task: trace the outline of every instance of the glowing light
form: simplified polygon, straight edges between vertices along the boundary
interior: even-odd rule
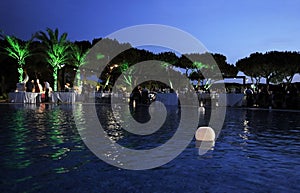
[[[198,110],[200,114],[201,111],[204,115],[205,111],[205,108],[203,107],[199,107]]]
[[[113,69],[118,67],[120,65],[117,64],[115,64],[109,67],[111,72]]]
[[[199,114],[201,111],[204,115],[205,111],[205,108],[203,104],[203,101],[200,101],[200,107],[198,109]]]
[[[198,153],[199,155],[203,155],[210,150],[213,150],[213,148],[215,144],[215,134],[214,130],[210,127],[199,127],[196,132],[195,136],[196,140],[196,147],[199,148]]]
[[[203,141],[214,141],[215,139],[215,134],[214,130],[210,127],[199,127],[196,132],[195,136],[196,140]]]
[[[137,101],[133,100],[133,108],[137,107],[136,106],[136,102]]]

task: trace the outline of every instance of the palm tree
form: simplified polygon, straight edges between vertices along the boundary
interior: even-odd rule
[[[79,87],[81,86],[81,80],[80,67],[84,66],[86,63],[86,57],[88,53],[88,50],[84,51],[82,48],[75,44],[74,43],[71,47],[72,51],[71,55],[71,59],[73,63],[73,65],[77,68],[76,71],[75,81],[75,85]]]
[[[133,66],[130,67],[128,63],[129,62],[123,62],[119,67],[120,70],[122,75],[123,75],[124,80],[122,81],[125,83],[126,87],[130,88],[127,90],[132,90],[132,88],[134,84],[133,79],[133,75],[135,72],[135,67]]]
[[[175,53],[171,52],[164,52],[157,55],[158,59],[162,61],[161,63],[161,67],[166,70],[167,73],[169,78],[169,82],[170,88],[174,89],[173,88],[173,84],[170,78],[170,69],[172,69],[175,64],[178,63],[179,59],[176,55]]]
[[[7,47],[4,47],[5,53],[9,56],[17,60],[18,64],[19,80],[20,83],[24,82],[23,77],[25,63],[25,59],[30,56],[32,55],[30,50],[29,47],[32,40],[32,39],[24,43],[20,41],[20,40],[13,36],[4,35],[2,32],[1,37],[7,41],[8,45]]]
[[[67,33],[63,33],[60,37],[57,27],[54,32],[52,29],[48,28],[46,29],[47,33],[47,35],[45,32],[41,31],[37,32],[36,37],[44,43],[47,47],[46,53],[47,55],[47,61],[53,68],[54,87],[54,91],[57,91],[58,77],[58,70],[62,68],[69,58],[70,54],[70,50],[69,49],[71,45],[67,39]]]

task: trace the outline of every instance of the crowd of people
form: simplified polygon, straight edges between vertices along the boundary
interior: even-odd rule
[[[215,99],[218,93],[229,93],[244,94],[244,101],[243,106],[251,107],[268,108],[285,108],[294,109],[300,107],[299,99],[300,93],[298,88],[296,84],[281,84],[279,85],[273,85],[269,86],[265,85],[260,85],[256,87],[252,85],[245,86],[247,88],[239,87],[234,89],[230,89],[226,86],[226,90],[219,90],[221,89],[213,90],[214,89],[208,90],[197,88],[196,90],[199,100],[203,102],[203,103],[207,102],[206,97],[213,98],[214,94],[216,94]],[[148,104],[155,99],[155,93],[170,93],[175,91],[171,89],[167,92],[166,89],[148,88],[140,86],[135,87],[130,96],[130,103],[134,102],[140,104]],[[183,92],[178,92],[181,94]],[[151,93],[154,93],[152,96]],[[102,91],[101,89],[98,91]]]
[[[254,89],[249,86],[248,86],[244,92],[244,93],[246,97],[246,105],[249,107],[257,106],[258,107],[267,108],[265,107],[274,108],[298,108],[296,107],[300,104],[297,104],[297,99],[299,95],[299,90],[295,84],[291,84],[287,85],[281,84],[282,85],[274,86],[271,90],[269,86],[263,85],[257,88],[258,89]]]
[[[25,91],[28,92],[40,93],[42,94],[42,98],[44,102],[49,102],[49,98],[51,94],[52,90],[51,86],[50,86],[49,82],[45,81],[43,87],[42,85],[39,80],[40,79],[36,79],[36,82],[35,80],[27,81],[25,85]]]
[[[253,85],[247,85],[245,89],[241,87],[235,88],[233,92],[236,93],[245,94],[245,101],[244,106],[250,107],[271,108],[299,108],[300,104],[298,99],[299,97],[300,91],[296,84],[282,84],[278,85],[271,85],[271,87],[268,85],[260,85],[254,88]],[[149,89],[145,87],[139,86],[135,87],[130,96],[130,100],[131,104],[134,101],[141,104],[148,104],[155,99],[155,93],[163,92],[167,92],[163,89],[159,89],[154,87]],[[43,101],[48,102],[51,95],[52,89],[49,82],[45,81],[43,85],[39,82],[39,78],[35,80],[27,81],[25,86],[26,92],[42,93]],[[223,91],[214,91],[210,90],[206,91],[200,88],[197,88],[196,91],[202,94],[208,92],[209,95],[214,92],[219,93],[228,93],[232,92],[227,88]],[[64,87],[61,91],[69,92],[73,90],[69,83],[66,83]],[[111,90],[105,89],[101,87],[97,88],[94,92],[111,92]],[[93,89],[88,89],[83,87],[81,91],[88,91]],[[171,88],[169,92],[174,92]]]
[[[37,79],[35,80],[27,81],[25,84],[25,88],[24,88],[26,92],[30,92],[39,93],[41,94],[41,98],[43,102],[49,102],[51,95],[53,91],[52,87],[51,87],[49,82],[44,80],[43,85],[40,83],[39,79]],[[70,83],[66,83],[64,87],[65,88],[60,91],[68,92],[73,90],[72,89],[70,85]]]

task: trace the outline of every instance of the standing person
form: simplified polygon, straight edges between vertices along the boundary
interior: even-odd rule
[[[35,80],[30,80],[32,81],[27,81],[26,84],[26,92],[34,92],[34,86],[35,88],[34,81]]]
[[[65,89],[64,90],[65,92],[69,92],[71,88],[70,89],[70,84],[68,83],[65,84]]]
[[[132,95],[130,97],[130,103],[134,103],[132,102],[134,101],[139,104],[140,103],[142,102],[142,90],[141,86],[137,86],[139,87],[135,87],[132,92]]]
[[[50,86],[49,82],[45,81],[44,84],[45,98],[45,102],[49,102],[49,96]]]
[[[141,92],[141,99],[143,104],[148,104],[149,102],[149,98],[148,93],[149,93],[148,89],[147,89],[144,87]]]
[[[43,92],[43,88],[39,81],[39,79],[36,80],[35,92],[39,93]]]
[[[245,91],[246,99],[247,103],[247,107],[252,107],[253,105],[253,91],[250,87],[249,85]]]

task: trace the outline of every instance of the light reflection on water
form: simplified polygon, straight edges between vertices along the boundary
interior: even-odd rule
[[[0,192],[231,192],[239,190],[239,192],[295,192],[300,188],[299,184],[300,158],[299,154],[300,142],[300,112],[267,111],[236,109],[228,109],[226,119],[223,128],[213,150],[203,156],[199,156],[196,141],[192,141],[186,150],[174,160],[167,164],[155,169],[143,171],[133,171],[123,170],[109,165],[100,160],[89,151],[83,143],[77,131],[72,110],[72,105],[14,105],[0,104],[0,142],[1,146],[0,155]],[[98,116],[112,140],[130,148],[141,149],[152,148],[162,144],[171,137],[180,117],[176,109],[168,109],[168,120],[164,125],[164,130],[159,130],[155,135],[139,138],[123,130],[116,121],[117,113],[113,114],[106,105],[100,105],[96,107],[101,112]],[[142,122],[149,118],[147,113],[140,109],[131,112],[136,119]],[[201,116],[200,124],[208,123],[209,113],[209,108]],[[84,112],[79,111],[75,114],[80,116]],[[87,120],[81,119],[82,125]]]

